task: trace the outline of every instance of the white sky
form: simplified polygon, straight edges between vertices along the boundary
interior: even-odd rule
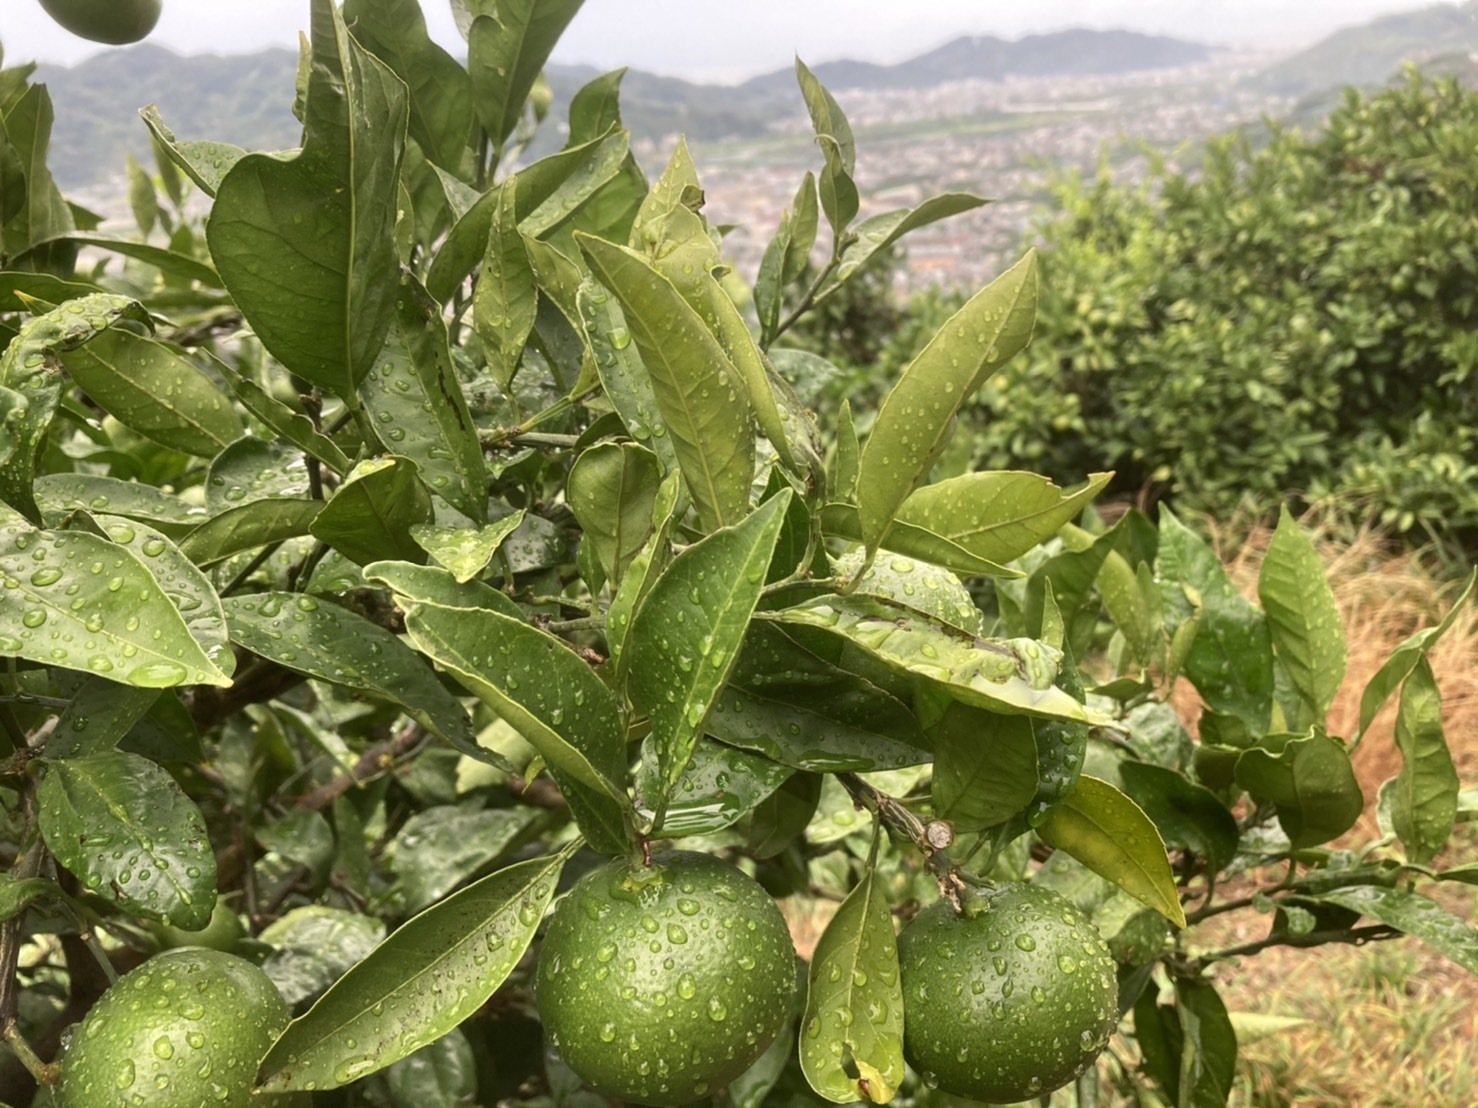
[[[604,70],[624,65],[700,80],[734,80],[789,65],[796,53],[813,64],[842,57],[883,62],[899,62],[962,34],[993,34],[1010,38],[1071,27],[1118,28],[1170,35],[1218,45],[1294,46],[1307,44],[1335,29],[1395,11],[1430,6],[1431,0],[587,0],[554,55],[556,61],[592,64]],[[298,31],[308,26],[309,0],[164,0],[162,18],[150,40],[182,53],[244,53],[275,45],[295,50]],[[0,0],[0,38],[9,65],[26,59],[72,64],[103,48],[68,35],[48,19],[36,0]],[[462,47],[445,0],[421,0],[434,37],[458,55]]]

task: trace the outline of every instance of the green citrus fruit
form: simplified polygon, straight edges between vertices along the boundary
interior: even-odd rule
[[[199,947],[232,953],[246,933],[239,918],[219,897],[205,927],[198,930],[187,930],[164,924],[151,924],[149,929],[158,939],[162,948]]]
[[[657,856],[647,868],[617,858],[585,875],[554,908],[542,946],[537,977],[537,1003],[550,1043],[583,1080],[603,1092],[628,1101],[653,1105],[679,1105],[710,1096],[748,1068],[774,1039],[789,1015],[796,978],[796,957],[786,924],[773,901],[754,880],[720,859],[696,853],[676,852]]]
[[[899,941],[900,974],[905,1002],[905,1055],[927,1083],[958,1096],[995,1103],[1013,1103],[1042,1095],[1071,1081],[1094,1061],[1118,1022],[1116,965],[1101,937],[1086,916],[1059,894],[1033,885],[1011,885],[987,895],[966,897],[962,914],[943,900],[925,909],[902,931]]]
[[[77,36],[101,43],[117,45],[139,42],[152,31],[160,16],[162,0],[40,0],[42,8],[61,26]]]
[[[61,1104],[66,1108],[183,1108],[201,1105],[248,1108],[260,1060],[289,1019],[288,1008],[267,974],[251,963],[226,953],[198,948],[181,948],[159,954],[118,980],[75,1030],[61,1063]]]

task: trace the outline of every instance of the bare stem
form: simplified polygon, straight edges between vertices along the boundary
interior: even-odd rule
[[[954,841],[953,828],[944,820],[922,821],[898,799],[872,786],[853,772],[836,773],[836,778],[858,805],[875,814],[883,825],[907,838],[921,853],[928,868],[938,883],[941,895],[950,901],[956,911],[960,910],[959,894],[965,887],[965,883],[947,856],[947,851]]]

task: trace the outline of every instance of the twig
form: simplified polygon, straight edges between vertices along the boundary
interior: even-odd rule
[[[1191,964],[1198,967],[1217,961],[1254,954],[1271,947],[1282,946],[1305,948],[1334,943],[1361,945],[1373,941],[1383,941],[1405,935],[1399,929],[1385,925],[1375,925],[1346,931],[1313,931],[1303,935],[1284,934],[1197,956]]]
[[[365,751],[348,772],[298,798],[294,806],[301,810],[321,810],[331,806],[337,797],[378,777],[392,769],[399,760],[405,757],[427,741],[429,735],[418,723],[405,728],[396,736]]]
[[[949,900],[957,912],[961,909],[959,897],[966,885],[945,853],[954,841],[953,827],[946,821],[937,819],[924,823],[899,800],[867,783],[853,772],[836,773],[836,778],[858,805],[874,813],[885,826],[909,839],[920,851],[927,866],[938,882],[941,896]]]
[[[224,596],[229,595],[245,584],[256,571],[282,546],[282,542],[278,541],[270,544],[260,552],[220,591],[219,595]]]

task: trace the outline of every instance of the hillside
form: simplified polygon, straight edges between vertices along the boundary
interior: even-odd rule
[[[1445,4],[1379,18],[1366,24],[1340,30],[1319,43],[1266,69],[1253,80],[1264,91],[1278,95],[1301,96],[1347,85],[1370,86],[1385,84],[1405,61],[1425,62],[1437,56],[1478,52],[1478,0],[1461,5]]]

